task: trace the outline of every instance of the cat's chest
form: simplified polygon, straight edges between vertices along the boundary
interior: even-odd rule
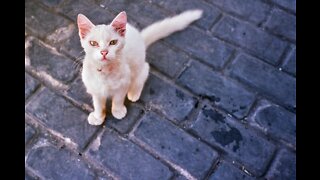
[[[86,69],[85,66],[82,72],[82,78],[88,92],[92,94],[99,94],[103,96],[111,96],[115,93],[121,89],[126,87],[129,83],[130,77],[131,76],[123,71],[120,71],[116,73],[107,74],[105,72],[93,69]]]

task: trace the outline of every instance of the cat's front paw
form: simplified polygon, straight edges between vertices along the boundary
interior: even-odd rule
[[[139,100],[141,94],[140,93],[136,93],[128,92],[128,96],[127,94],[128,99],[132,102],[135,102]]]
[[[117,119],[121,119],[125,117],[127,112],[127,110],[125,106],[121,106],[123,107],[112,108],[112,115]]]
[[[104,122],[104,118],[100,117],[101,118],[97,118],[95,117],[93,112],[91,112],[88,117],[88,123],[91,125],[100,125]]]

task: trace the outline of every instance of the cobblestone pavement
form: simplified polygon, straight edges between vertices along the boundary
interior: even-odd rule
[[[139,179],[168,179],[172,180],[185,179],[282,179],[296,179],[296,0],[94,0],[28,0],[25,4],[25,179]],[[81,59],[84,54],[80,46],[76,23],[77,13],[83,13],[95,23],[109,23],[122,9],[127,12],[129,22],[140,29],[155,21],[192,8],[200,8],[204,10],[204,17],[186,29],[156,43],[147,50],[147,60],[151,65],[151,72],[140,100],[136,103],[126,102],[129,111],[125,119],[117,120],[112,117],[109,106],[106,122],[100,126],[92,126],[87,123],[87,117],[92,108],[90,96],[86,93],[80,77]]]

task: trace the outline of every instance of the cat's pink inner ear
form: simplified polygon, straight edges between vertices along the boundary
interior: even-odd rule
[[[77,18],[77,22],[79,31],[79,35],[81,39],[85,38],[86,35],[90,32],[91,28],[95,27],[94,26],[94,24],[85,16],[81,14],[79,14]]]
[[[126,29],[127,17],[126,13],[123,11],[120,13],[119,13],[111,23],[111,25],[115,30],[117,32],[122,36],[126,35],[125,34]]]

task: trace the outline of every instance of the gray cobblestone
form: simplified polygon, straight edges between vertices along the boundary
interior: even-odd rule
[[[296,115],[290,112],[289,112],[282,108],[273,104],[270,104],[264,101],[259,103],[259,106],[257,110],[254,114],[254,116],[252,120],[253,122],[258,124],[259,127],[266,130],[266,133],[278,139],[282,139],[294,145],[295,147],[296,143]]]
[[[289,180],[296,179],[296,154],[288,151],[284,149],[282,149],[279,153],[274,163],[271,168],[271,170],[267,173],[266,178],[269,179],[274,179]]]
[[[170,36],[164,40],[175,46],[196,57],[218,69],[222,68],[229,58],[231,54],[233,49],[229,46],[216,39],[215,39],[201,31],[192,27],[190,27],[181,32],[177,32],[174,36]]]
[[[34,136],[36,132],[33,127],[27,124],[25,124],[25,144]]]
[[[217,152],[213,150],[193,137],[192,137],[173,125],[169,122],[161,118],[154,113],[147,113],[142,119],[141,123],[135,132],[134,135],[139,139],[151,147],[158,153],[163,156],[170,161],[176,164],[190,172],[194,176],[201,180],[209,169],[212,163],[216,160],[218,156]]]
[[[150,46],[147,51],[147,60],[151,65],[165,74],[172,78],[173,77],[182,69],[184,65],[188,62],[189,58],[185,53],[181,51],[177,51],[168,46],[163,43],[159,42],[160,43],[154,43],[156,44]]]
[[[80,146],[79,148],[83,148],[86,144],[97,128],[88,124],[87,119],[88,114],[75,107],[70,103],[61,97],[55,94],[47,89],[45,89],[39,93],[37,97],[35,98],[28,104],[26,109],[27,113],[31,114],[40,120],[43,124],[49,128],[54,130],[62,134],[67,138],[70,138],[74,142]]]
[[[235,77],[239,79],[244,82],[245,82],[258,89],[262,92],[275,98],[286,106],[291,109],[295,107],[296,97],[296,80],[292,77],[257,59],[256,59],[243,54],[238,56],[232,65],[231,70],[231,76]]]
[[[273,32],[274,33],[285,37],[293,41],[296,41],[296,17],[281,10],[277,9],[272,13],[271,17],[266,24],[266,28]]]
[[[224,108],[229,112],[240,118],[246,115],[254,100],[254,95],[246,90],[242,87],[226,78],[212,71],[207,67],[196,62],[193,62],[189,68],[179,77],[178,82],[189,89],[197,94],[207,97],[220,107]]]
[[[56,29],[67,26],[70,22],[66,19],[60,16],[51,13],[38,6],[34,1],[26,1],[25,6],[25,26],[26,26],[28,30],[30,30],[33,35],[38,36],[42,38],[44,38],[48,35],[54,32]]]
[[[295,77],[296,75],[296,48],[294,47],[292,51],[286,59],[283,66],[283,69],[288,72],[294,75]]]
[[[33,93],[36,88],[40,85],[38,81],[31,76],[29,74],[25,73],[25,99],[26,99]]]
[[[142,150],[137,146],[129,141],[118,136],[113,132],[107,129],[101,139],[101,145],[98,152],[91,149],[88,152],[88,156],[96,160],[97,162],[113,171],[122,179],[147,179],[145,180],[154,179],[169,179],[172,175],[168,167],[164,166],[160,161],[158,161],[148,154]]]
[[[284,51],[287,46],[287,43],[263,31],[248,24],[235,19],[228,16],[225,16],[216,24],[213,30],[213,34],[221,38],[236,44],[248,50],[254,54],[264,59],[270,63],[275,64],[279,62],[280,58]]]
[[[269,162],[275,149],[274,145],[268,141],[258,136],[252,131],[234,123],[233,120],[225,116],[209,107],[204,107],[197,117],[196,121],[192,124],[190,128],[198,135],[203,139],[213,145],[216,145],[225,150],[230,156],[234,157],[244,164],[244,166],[258,176],[262,175],[266,169]]]
[[[280,6],[293,11],[296,12],[296,0],[271,0],[271,1]]]
[[[216,7],[212,6],[204,1],[186,0],[167,1],[163,0],[152,0],[152,3],[156,3],[164,8],[164,9],[172,11],[176,13],[180,13],[186,10],[193,9],[201,9],[203,10],[203,14],[202,18],[198,21],[195,22],[195,24],[199,25],[202,29],[207,30],[210,28],[220,15],[220,12]]]
[[[65,149],[59,149],[51,145],[44,146],[40,146],[35,148],[31,150],[26,160],[26,164],[31,167],[35,171],[42,176],[47,179],[63,180],[68,179],[94,179],[94,174],[86,164],[71,152],[70,152]]]
[[[231,164],[226,162],[223,162],[218,168],[209,178],[209,180],[251,180],[256,179],[249,176],[242,171]]]
[[[64,56],[51,51],[51,50],[45,47],[37,40],[33,40],[30,42],[30,46],[28,50],[29,57],[30,61],[30,65],[38,71],[46,72],[54,78],[66,83],[70,82],[75,76],[77,71],[74,67],[72,60],[71,60]]]
[[[168,84],[159,78],[153,75],[150,75],[148,80],[145,85],[144,89],[141,96],[141,100],[147,104],[147,105],[159,110],[168,117],[173,120],[179,122],[184,120],[190,112],[194,106],[197,101],[183,92]]]
[[[86,104],[90,107],[93,108],[92,102],[92,98],[91,98],[90,94],[88,94],[84,85],[82,81],[81,77],[79,77],[73,81],[70,85],[70,87],[67,91],[67,95],[76,101],[81,104]]]
[[[244,0],[240,1],[236,0],[208,0],[213,4],[215,4],[220,7],[227,12],[234,14],[248,20],[256,23],[260,23],[265,20],[271,8],[268,4],[266,4],[259,0]]]

